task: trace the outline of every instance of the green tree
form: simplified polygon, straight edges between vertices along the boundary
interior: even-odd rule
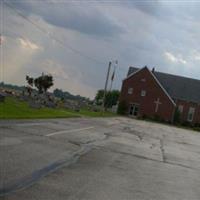
[[[37,78],[34,79],[34,84],[37,89],[38,89],[39,93],[46,93],[48,89],[52,86],[53,86],[53,79],[52,75],[47,75],[43,74]]]
[[[32,86],[33,88],[34,78],[27,75],[26,78],[26,80],[29,86],[30,84],[31,88]]]
[[[26,78],[27,84],[28,82],[28,87],[26,88],[29,95],[30,97],[32,93],[32,89],[34,82],[34,78],[27,75]]]
[[[103,89],[99,90],[98,90],[96,95],[95,98],[95,102],[98,104],[96,105],[101,105],[103,101],[104,91]]]
[[[54,82],[53,84],[53,79],[52,75],[48,75],[42,74],[42,75],[34,79],[34,78],[27,75],[26,78],[26,80],[28,84],[27,90],[28,88],[29,95],[31,95],[33,85],[34,86],[38,89],[39,94],[40,93],[46,93],[48,89],[52,86],[53,86]]]
[[[105,102],[105,106],[108,108],[112,107],[112,106],[117,104],[119,98],[120,92],[117,90],[111,90],[113,91],[109,91],[106,93]],[[98,90],[96,95],[95,100],[98,105],[101,105],[103,102],[104,90],[100,89],[102,90]]]

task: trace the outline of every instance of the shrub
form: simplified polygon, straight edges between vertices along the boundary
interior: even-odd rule
[[[182,126],[189,127],[193,127],[193,125],[189,122],[187,121],[185,121],[181,123]]]
[[[194,127],[200,128],[200,123],[195,123]]]
[[[180,122],[180,113],[177,107],[174,114],[174,122],[173,120],[174,124],[179,124]]]
[[[127,105],[125,101],[120,101],[118,107],[117,113],[122,115],[126,114],[127,109]]]

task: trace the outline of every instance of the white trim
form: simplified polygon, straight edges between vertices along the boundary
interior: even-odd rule
[[[146,90],[141,90],[141,97],[145,97],[146,95]]]
[[[150,73],[153,77],[160,87],[164,92],[169,99],[175,107],[176,105],[176,104],[173,99],[172,99],[168,93],[161,84],[155,76],[151,71],[150,69],[149,71],[149,68],[145,66],[146,67],[141,68],[136,71],[132,73],[123,80],[124,81],[128,79],[132,76],[144,69],[146,68]]]
[[[189,107],[188,113],[187,116],[187,121],[189,122],[193,122],[195,114],[196,109],[193,107]],[[192,114],[192,118],[190,120],[189,116],[190,118],[190,114]]]
[[[156,81],[161,88],[170,100],[173,104],[175,107],[176,105],[176,104],[173,99],[172,99],[168,93],[161,84],[153,73],[147,68],[150,73]]]

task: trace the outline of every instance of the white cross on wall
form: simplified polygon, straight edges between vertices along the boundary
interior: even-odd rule
[[[160,102],[160,98],[158,98],[154,103],[156,104],[155,111],[156,112],[158,112],[159,105],[163,103]]]

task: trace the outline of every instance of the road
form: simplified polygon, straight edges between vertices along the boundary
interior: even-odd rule
[[[152,200],[200,200],[200,133],[188,130],[181,129],[170,126],[120,117],[114,118],[86,118],[39,120],[8,120],[0,121],[0,199],[13,200],[80,200]]]

